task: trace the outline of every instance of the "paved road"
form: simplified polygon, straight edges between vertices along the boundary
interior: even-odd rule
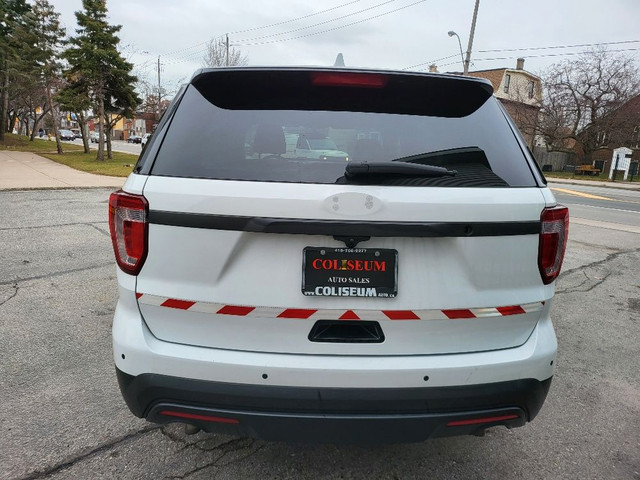
[[[159,428],[133,417],[122,401],[115,378],[111,355],[110,330],[117,289],[106,219],[108,189],[72,190],[0,191],[0,353],[0,394],[1,398],[0,479],[174,478],[267,479],[472,479],[640,479],[640,235],[624,231],[572,223],[568,251],[553,310],[559,342],[557,370],[547,402],[536,420],[523,428],[490,430],[484,438],[468,437],[439,439],[421,444],[374,447],[289,445],[200,433],[189,437],[179,425]]]
[[[634,212],[640,212],[640,189],[636,190],[629,190],[615,189],[606,187],[575,185],[565,185],[557,183],[550,183],[550,186],[559,200],[568,205],[576,205],[594,208],[605,208],[621,210],[626,210]]]
[[[640,233],[640,190],[624,190],[594,186],[568,185],[550,183],[550,186],[559,202],[568,206],[570,210],[571,223],[578,223],[583,225],[636,233]]]
[[[113,151],[115,151],[132,154],[139,155],[141,151],[141,145],[139,144],[128,143],[125,141],[116,140],[112,140],[112,147]],[[62,141],[65,143],[77,145],[82,146],[82,141],[79,139],[72,141]],[[90,143],[90,148],[96,150],[98,147],[98,143]]]
[[[139,155],[142,149],[141,144],[128,143],[125,141],[116,140],[112,140],[112,149],[115,151]],[[90,144],[92,149],[97,149],[99,144]]]

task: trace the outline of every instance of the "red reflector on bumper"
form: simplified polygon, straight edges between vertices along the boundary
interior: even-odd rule
[[[506,306],[504,307],[497,307],[497,309],[503,316],[516,315],[522,314],[526,313],[524,309],[520,306]]]
[[[448,422],[446,425],[448,427],[460,426],[481,424],[497,422],[516,419],[520,416],[513,414],[508,415],[490,417],[478,418],[462,420]]]
[[[279,318],[302,319],[307,319],[318,311],[316,309],[310,310],[312,309],[286,309],[276,316]]]
[[[161,304],[162,307],[166,307],[178,309],[183,310],[187,310],[192,306],[196,303],[195,302],[189,301],[185,301],[173,299],[169,299],[167,300]]]
[[[199,420],[210,422],[230,424],[240,424],[239,420],[235,419],[220,417],[204,415],[193,414],[184,412],[168,411],[165,410],[158,413],[161,415],[182,418],[186,419]]]
[[[351,310],[347,310],[342,316],[340,316],[339,320],[360,320],[360,318],[356,313]]]
[[[476,316],[471,310],[465,309],[458,310],[441,310],[449,319],[467,319],[476,318]]]
[[[390,320],[419,320],[420,318],[414,312],[409,310],[405,311],[395,310],[396,311],[383,310],[382,313],[386,315]]]
[[[220,309],[215,313],[219,314],[230,315],[241,316],[245,316],[255,309],[255,307],[247,307],[230,305],[226,305]]]

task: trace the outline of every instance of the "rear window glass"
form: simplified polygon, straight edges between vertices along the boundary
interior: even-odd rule
[[[366,183],[415,186],[483,186],[488,187],[535,186],[535,182],[526,160],[496,100],[492,97],[473,113],[461,118],[453,118],[373,112],[259,109],[225,109],[212,104],[192,84],[187,89],[173,118],[152,167],[151,175],[232,180],[331,184],[346,183],[345,167],[348,162],[378,162],[401,161],[434,165],[455,169],[459,173],[454,177],[426,178],[409,178],[398,175],[387,175],[357,180]]]

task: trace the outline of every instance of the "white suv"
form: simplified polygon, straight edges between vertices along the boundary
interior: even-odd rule
[[[298,158],[305,158],[327,160],[332,160],[349,161],[348,153],[339,150],[332,139],[321,135],[306,134],[302,133],[298,137],[294,154]]]
[[[271,439],[328,442],[418,442],[433,436],[477,434],[492,426],[518,427],[533,419],[541,408],[552,380],[557,343],[549,312],[567,241],[568,209],[558,206],[520,135],[484,80],[469,77],[382,71],[288,68],[201,69],[177,95],[122,190],[111,195],[109,206],[110,229],[118,267],[119,298],[113,325],[113,347],[118,379],[125,400],[134,414],[156,423],[187,422],[203,429]],[[286,156],[285,131],[322,131],[350,161]]]

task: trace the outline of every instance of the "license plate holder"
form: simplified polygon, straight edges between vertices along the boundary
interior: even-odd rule
[[[394,298],[397,294],[397,281],[398,251],[393,249],[365,248],[347,248],[305,247],[303,251],[302,274],[302,293],[307,296],[371,297],[384,298]]]

